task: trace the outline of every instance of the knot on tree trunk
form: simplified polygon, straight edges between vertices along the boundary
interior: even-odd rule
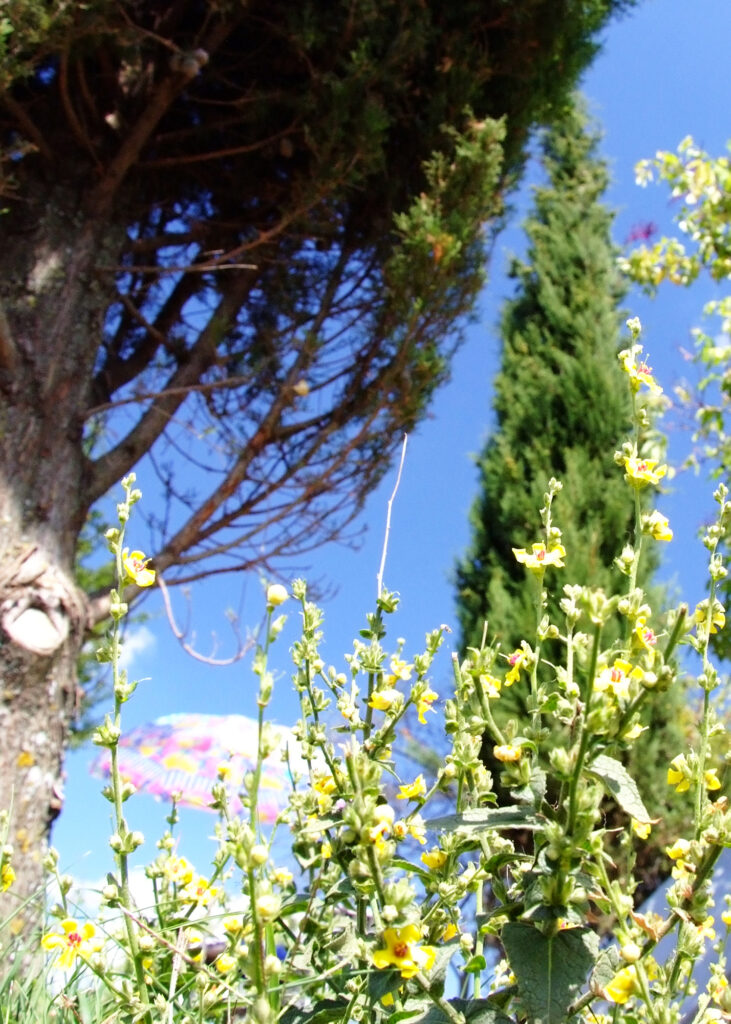
[[[51,656],[65,643],[69,636],[83,634],[87,626],[87,616],[84,599],[72,580],[60,569],[49,561],[37,545],[30,545],[15,561],[0,580],[0,623],[7,637],[22,649],[36,656]]]

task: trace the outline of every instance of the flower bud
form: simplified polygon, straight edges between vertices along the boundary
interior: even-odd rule
[[[273,607],[277,607],[284,603],[289,597],[287,590],[282,584],[271,584],[267,589],[266,596],[267,604]]]

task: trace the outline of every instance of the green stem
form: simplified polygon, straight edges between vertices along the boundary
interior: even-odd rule
[[[578,788],[591,737],[587,725],[596,673],[601,632],[601,626],[596,623],[588,674],[587,689],[581,721],[579,747],[570,784],[569,795],[569,809],[567,823],[567,836],[573,835],[576,823]]]
[[[135,909],[130,890],[128,854],[122,849],[115,852],[121,883],[119,901],[124,911],[125,929],[140,999],[147,1008],[143,1019],[149,1024],[153,1024],[148,990],[145,979],[136,932],[130,915]],[[110,778],[112,790],[116,835],[123,843],[127,839],[129,831],[123,812],[123,785],[119,769],[117,740],[110,748]],[[121,654],[120,631],[121,616],[115,615],[112,621],[111,654],[114,700],[114,712],[113,723],[116,735],[121,735],[121,683],[119,664]],[[116,577],[120,602],[123,594],[125,573],[122,557],[126,522],[129,516],[129,489],[127,489],[126,516],[120,523],[120,529],[115,548]]]
[[[418,972],[414,975],[414,979],[423,992],[429,996],[432,1001],[447,1017],[452,1024],[465,1024],[465,1016],[458,1011],[446,1000],[442,997],[431,991],[428,980],[424,976],[422,972]]]

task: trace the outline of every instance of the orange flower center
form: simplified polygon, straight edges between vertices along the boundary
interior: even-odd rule
[[[69,946],[75,948],[81,945],[82,941],[81,935],[77,932],[73,932],[68,934],[67,938],[67,942]]]
[[[394,945],[393,950],[394,956],[399,959],[404,959],[408,957],[409,953],[409,948],[407,943],[403,942],[399,942]]]
[[[623,674],[618,668],[612,668],[610,676],[612,682],[616,683],[621,681]]]
[[[643,461],[639,462],[637,468],[639,472],[646,472],[648,468],[647,463]]]
[[[536,558],[539,562],[540,561],[544,560],[546,556],[546,552],[545,549],[540,549],[536,554]]]
[[[508,657],[508,661],[511,666],[515,666],[515,665],[519,660],[521,656],[520,652],[515,652]]]

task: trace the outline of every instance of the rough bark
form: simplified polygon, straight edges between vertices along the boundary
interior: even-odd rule
[[[71,185],[53,188],[45,181],[36,195],[29,195],[22,212],[3,217],[4,266],[10,269],[0,284],[4,357],[0,369],[0,560],[0,777],[3,781],[0,805],[12,809],[7,840],[14,849],[13,866],[18,880],[0,904],[0,922],[43,884],[42,859],[53,818],[59,813],[62,799],[62,759],[76,703],[76,667],[87,624],[86,600],[73,581],[73,564],[78,535],[87,513],[86,480],[88,473],[82,444],[83,412],[104,309],[110,300],[94,276],[94,264],[119,236],[108,223],[85,216]],[[17,929],[33,918],[34,902],[22,909],[10,927]]]

